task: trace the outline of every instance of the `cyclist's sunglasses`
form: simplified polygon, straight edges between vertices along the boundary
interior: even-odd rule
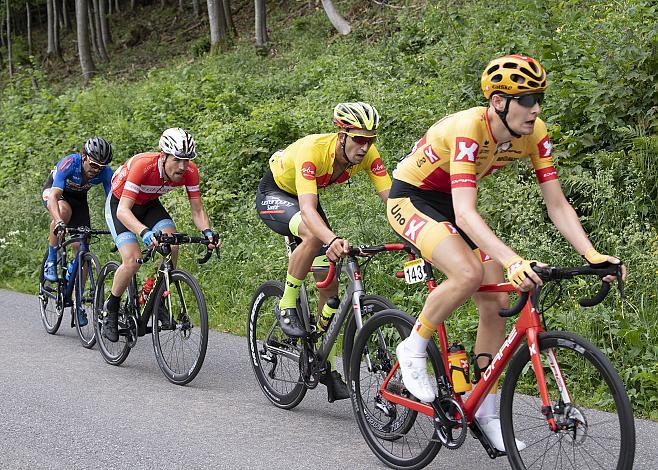
[[[348,132],[343,132],[347,135],[351,137],[353,141],[359,145],[371,144],[375,141],[377,136],[375,135],[367,136],[360,134],[356,134]]]
[[[94,161],[89,157],[88,157],[87,161],[92,168],[100,170],[104,169],[107,165],[105,165],[98,163]]]
[[[171,155],[176,159],[179,160],[193,160],[197,156],[196,152],[192,153],[176,152],[178,153],[168,154]]]
[[[520,105],[527,108],[531,108],[536,104],[542,105],[544,98],[544,93],[532,93],[520,95],[504,95],[505,97],[517,100]]]

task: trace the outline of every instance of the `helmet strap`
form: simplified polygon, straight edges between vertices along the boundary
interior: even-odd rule
[[[343,133],[341,133],[345,136],[342,143],[342,150],[344,157],[348,164],[347,167],[348,168],[354,165],[354,163],[350,160],[346,151],[346,148],[347,134]]]
[[[500,111],[494,107],[494,110],[501,120],[506,128],[512,136],[514,138],[519,138],[522,136],[516,132],[512,130],[507,121],[507,116],[511,100],[510,98],[506,98],[506,102],[504,110]]]

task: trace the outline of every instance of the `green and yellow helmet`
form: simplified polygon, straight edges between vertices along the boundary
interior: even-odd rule
[[[376,131],[379,124],[379,114],[375,107],[367,103],[361,102],[355,102],[353,103],[340,103],[334,108],[333,117],[333,122],[338,126],[345,129],[361,129],[371,131]]]
[[[484,95],[488,100],[494,93],[502,93],[508,95],[516,95],[525,93],[542,92],[546,90],[547,86],[546,72],[537,60],[523,55],[515,54],[501,57],[494,59],[488,64],[483,73],[481,79],[481,85]]]

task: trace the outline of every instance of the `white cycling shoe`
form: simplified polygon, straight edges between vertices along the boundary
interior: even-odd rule
[[[492,445],[498,450],[505,453],[505,448],[502,435],[500,420],[498,416],[492,416],[490,417],[478,419],[480,427]],[[527,445],[523,442],[515,439],[518,451],[522,451]]]
[[[436,395],[429,376],[427,372],[426,357],[424,353],[420,355],[410,351],[406,347],[407,339],[398,344],[396,351],[397,358],[399,362],[404,386],[416,397],[421,401],[426,402],[430,402],[434,400]]]

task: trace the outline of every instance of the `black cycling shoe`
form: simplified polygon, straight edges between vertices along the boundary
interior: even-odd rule
[[[306,336],[306,332],[302,326],[298,316],[297,309],[295,308],[286,308],[281,310],[277,309],[276,315],[280,326],[283,332],[290,337],[302,337]]]
[[[164,305],[164,299],[160,304],[158,311],[158,319],[160,323],[161,330],[172,330],[176,328],[176,323],[175,319],[168,314]]]
[[[348,399],[350,395],[348,387],[338,372],[334,370],[330,372],[327,372],[320,376],[319,381],[327,387],[328,402],[332,403],[337,400]]]
[[[107,303],[106,301],[103,308],[107,313],[104,321],[103,328],[103,336],[111,342],[117,342],[119,338],[118,327],[118,312],[112,312],[108,311],[107,307]]]

